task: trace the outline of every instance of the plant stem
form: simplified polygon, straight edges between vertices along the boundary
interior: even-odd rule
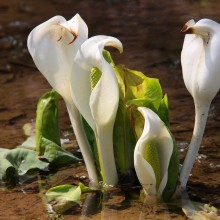
[[[194,163],[201,144],[207,120],[210,104],[211,103],[209,103],[205,105],[200,105],[196,103],[195,104],[195,123],[192,138],[190,144],[188,148],[187,154],[185,159],[183,165],[180,175],[180,183],[181,189],[185,189],[190,174]]]
[[[95,165],[95,160],[92,153],[89,143],[84,130],[83,127],[78,109],[76,107],[73,103],[65,100],[66,102],[67,109],[70,117],[71,122],[74,132],[75,135],[83,157],[85,162],[85,163],[88,173],[90,181],[91,187],[98,188],[99,188],[99,184],[97,171]]]

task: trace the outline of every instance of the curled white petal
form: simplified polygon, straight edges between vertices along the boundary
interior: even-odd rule
[[[162,194],[167,182],[168,176],[168,168],[170,160],[173,150],[173,142],[169,132],[164,124],[161,120],[156,113],[149,109],[144,107],[139,107],[138,109],[144,117],[145,121],[144,130],[135,147],[134,156],[134,164],[137,175],[139,180],[145,191],[149,195],[155,195],[159,198],[161,198]],[[151,165],[144,159],[143,154],[144,149],[149,142],[153,142],[157,144],[161,170],[162,179],[157,192],[156,188],[156,179],[154,171]]]
[[[69,78],[72,71],[73,63],[73,59],[79,47],[88,37],[88,29],[85,23],[79,15],[75,15],[70,21],[66,21],[66,19],[61,16],[56,16],[41,24],[33,29],[29,35],[27,45],[30,53],[37,67],[40,71],[45,77],[54,89],[64,97],[70,93],[69,88]],[[71,44],[68,43],[72,41],[74,36],[66,27],[68,23],[70,29],[75,31],[78,35],[75,41]]]
[[[96,36],[89,39],[83,44],[81,48],[78,52],[74,61],[77,65],[74,66],[74,70],[72,76],[72,95],[77,107],[83,116],[92,128],[95,129],[97,123],[103,123],[108,122],[115,113],[117,108],[118,98],[118,89],[117,80],[114,73],[112,68],[108,62],[104,58],[102,54],[105,45],[111,45],[118,48],[118,49],[122,50],[122,46],[120,41],[115,38],[106,36]],[[93,67],[97,67],[101,70],[102,74],[101,78],[92,92],[90,86],[90,71]]]
[[[65,100],[75,135],[81,149],[86,165],[90,179],[93,183],[94,188],[98,186],[98,178],[94,162],[94,159],[89,144],[82,126],[80,115],[72,99],[70,89],[70,77],[74,64],[73,59],[82,43],[88,38],[88,29],[86,24],[78,14],[68,21],[61,16],[56,16],[41,24],[32,30],[28,37],[28,49],[37,67],[51,85]]]
[[[181,55],[181,59],[183,74],[184,81],[188,90],[193,97],[199,102],[211,102],[219,90],[220,86],[220,73],[219,75],[220,64],[219,60],[220,54],[220,24],[208,19],[202,19],[196,23],[191,21],[186,24],[187,30],[182,32],[190,33],[192,34],[186,34]]]
[[[122,44],[118,39],[106,36],[96,36],[85,41],[78,52],[74,60],[75,65],[73,71],[71,85],[72,83],[72,96],[77,107],[82,115],[96,134],[97,140],[99,147],[99,154],[104,180],[106,184],[113,185],[117,183],[118,178],[115,164],[113,148],[113,128],[119,101],[119,95],[117,79],[111,66],[105,59],[102,54],[105,46],[112,46],[117,48],[122,52]],[[102,74],[100,79],[92,91],[90,88],[90,72],[93,67],[99,68]]]

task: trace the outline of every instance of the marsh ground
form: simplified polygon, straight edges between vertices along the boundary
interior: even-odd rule
[[[78,12],[89,26],[89,36],[100,34],[115,36],[121,40],[124,46],[124,54],[119,54],[113,50],[112,54],[116,63],[123,63],[129,68],[144,72],[147,76],[159,78],[164,91],[169,95],[171,127],[173,133],[181,150],[180,155],[182,161],[186,148],[190,140],[194,122],[194,108],[192,99],[183,85],[180,61],[180,54],[184,36],[179,32],[186,21],[192,18],[196,20],[206,17],[220,22],[220,2],[212,0],[203,1],[195,0],[172,0],[168,1],[158,0],[117,0],[113,1],[95,0],[76,1],[72,0],[14,0],[6,1],[0,0],[0,140],[0,148],[14,148],[26,140],[21,127],[26,123],[34,120],[37,100],[45,92],[50,90],[50,86],[36,68],[27,50],[26,43],[27,36],[33,27],[55,15],[61,15],[69,19]],[[189,181],[189,191],[192,200],[210,203],[220,208],[220,111],[220,97],[219,93],[211,105],[207,126],[200,151]],[[37,180],[33,179],[11,191],[0,189],[0,219],[49,219],[45,206],[40,194]],[[165,209],[160,207],[150,210],[137,199],[132,199],[122,190],[116,188],[102,206],[102,211],[96,211],[92,218],[97,219],[186,219],[180,210],[171,209],[171,214],[166,213]],[[79,165],[68,170],[63,174],[58,174],[57,183],[59,179],[71,183],[81,176],[86,176],[84,165]],[[87,219],[86,214],[82,214],[83,207],[75,207],[60,219]],[[66,111],[65,106],[61,103],[62,108],[60,119],[62,132],[71,131],[70,123]],[[97,197],[94,204],[98,202]],[[69,138],[74,139],[73,135]]]

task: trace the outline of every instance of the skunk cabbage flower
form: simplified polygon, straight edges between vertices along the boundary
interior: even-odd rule
[[[77,13],[71,20],[67,21],[62,16],[56,16],[41,24],[32,30],[28,37],[28,49],[37,67],[53,88],[55,90],[64,98],[70,117],[74,132],[86,164],[90,180],[93,182],[94,186],[98,186],[98,179],[93,156],[81,122],[80,115],[72,99],[71,95],[70,76],[72,72],[74,64],[73,60],[82,43],[88,39],[88,29],[86,24]]]
[[[208,19],[202,19],[196,23],[192,20],[186,23],[181,32],[186,33],[186,34],[181,55],[181,61],[182,65],[183,77],[186,87],[194,99],[195,109],[195,126],[191,142],[183,166],[180,176],[181,187],[185,188],[190,173],[200,146],[204,132],[208,113],[211,102],[219,90],[220,88],[220,24]]]
[[[135,147],[134,154],[134,165],[137,176],[143,188],[146,195],[147,199],[151,201],[160,200],[168,180],[168,170],[169,164],[173,150],[173,141],[171,136],[168,130],[165,125],[161,120],[156,113],[149,109],[144,107],[139,107],[138,109],[141,113],[145,119],[144,130]]]
[[[119,92],[117,80],[111,65],[107,62],[103,56],[103,50],[105,46],[111,46],[116,48],[122,53],[122,44],[118,39],[106,36],[95,36],[84,42],[74,59],[74,64],[73,72],[71,76],[72,96],[75,104],[82,115],[93,130],[95,134],[97,143],[102,176],[105,184],[109,185],[113,185],[117,183],[118,179],[113,150],[113,130],[119,99]],[[101,77],[92,90],[91,85],[90,75],[92,67],[95,67],[99,69],[101,73]]]

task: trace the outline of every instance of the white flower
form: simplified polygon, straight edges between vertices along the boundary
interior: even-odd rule
[[[111,65],[107,62],[103,56],[103,50],[105,46],[111,46],[116,48],[122,53],[122,44],[118,39],[106,36],[96,36],[89,39],[83,43],[74,60],[75,66],[74,64],[73,72],[71,77],[72,95],[75,104],[82,115],[93,130],[96,136],[97,143],[102,175],[104,183],[108,185],[113,185],[117,183],[118,179],[113,150],[113,130],[119,99],[119,92],[117,80]],[[102,73],[100,78],[93,90],[91,90],[90,72],[93,67],[98,68]]]
[[[161,120],[156,113],[149,109],[144,107],[140,107],[137,109],[141,112],[145,119],[144,130],[135,147],[134,154],[134,164],[136,173],[139,180],[144,190],[146,195],[152,200],[160,199],[167,183],[168,177],[168,170],[169,164],[173,150],[173,141],[171,136],[165,125]]]
[[[98,186],[98,178],[95,166],[95,162],[87,139],[81,122],[80,115],[71,97],[71,90],[70,79],[73,69],[74,64],[73,60],[82,43],[88,39],[88,29],[86,24],[77,13],[72,19],[68,21],[64,18],[60,16],[56,16],[41,24],[32,30],[28,37],[28,49],[37,67],[53,88],[55,90],[63,97],[66,103],[67,107],[75,134],[87,167],[90,180],[93,182],[94,186]]]
[[[207,119],[210,104],[220,88],[220,24],[208,19],[202,19],[196,23],[192,20],[186,23],[181,32],[186,33],[186,34],[181,55],[181,60],[184,80],[186,87],[194,99],[196,117],[194,130],[192,138],[180,176],[181,187],[185,188],[193,165],[201,143]]]
[[[220,55],[220,24],[208,19],[202,19],[196,23],[192,20],[186,23],[186,24],[182,30],[186,34],[181,55],[181,59],[183,74],[184,81],[187,88],[190,93],[193,97],[197,105],[204,105],[204,102],[209,104],[215,96],[219,90],[220,86],[220,61],[219,63]]]

